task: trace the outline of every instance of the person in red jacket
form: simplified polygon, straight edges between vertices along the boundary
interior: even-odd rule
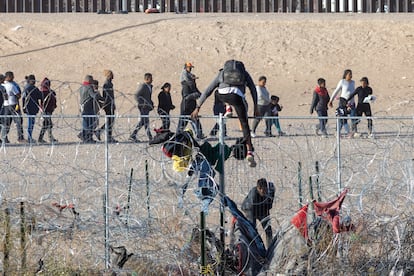
[[[317,113],[319,118],[319,124],[317,124],[315,130],[317,135],[321,132],[323,136],[327,138],[328,136],[326,129],[327,119],[328,118],[322,118],[328,116],[328,106],[330,99],[329,93],[328,92],[326,88],[326,83],[325,79],[321,78],[318,79],[318,84],[315,89],[313,95],[313,97],[310,110],[310,114],[314,114],[313,113],[315,109]]]
[[[42,108],[43,106],[43,123],[42,128],[40,132],[38,142],[41,143],[47,143],[43,138],[46,131],[47,131],[49,136],[49,140],[51,143],[58,142],[54,137],[52,133],[53,124],[51,116],[57,106],[56,96],[56,92],[51,89],[51,83],[48,78],[44,78],[40,86],[40,90],[43,95]]]

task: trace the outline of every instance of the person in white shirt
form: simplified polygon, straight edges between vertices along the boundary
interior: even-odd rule
[[[13,117],[5,118],[5,124],[4,122],[5,129],[5,133],[3,133],[2,138],[7,141],[7,137],[12,119],[16,125],[18,137],[18,142],[23,143],[21,142],[26,142],[24,138],[23,132],[21,111],[19,104],[19,100],[21,96],[21,91],[17,83],[14,82],[14,73],[9,71],[5,73],[5,80],[3,84],[7,94],[8,99],[4,101],[4,109],[5,115],[15,116]]]
[[[259,113],[257,118],[256,116],[253,122],[251,136],[254,137],[256,136],[256,130],[259,123],[262,119],[262,117],[270,116],[271,115],[270,104],[270,95],[266,87],[267,78],[265,76],[261,76],[258,81],[258,85],[256,85],[257,95],[258,113]],[[269,137],[273,136],[271,132],[271,123],[272,123],[270,119],[265,119],[266,126],[265,135]]]
[[[350,112],[349,112],[351,116],[355,116],[355,103],[354,99],[349,100],[352,94],[355,90],[355,83],[352,79],[352,70],[348,69],[344,71],[343,78],[339,81],[337,86],[332,95],[331,99],[329,103],[329,107],[333,108],[333,100],[339,96],[339,102],[337,112],[338,110],[338,116],[347,116],[348,112],[348,108],[350,108]],[[343,126],[347,136],[350,132],[350,131],[347,119],[340,119],[339,130],[340,132]]]

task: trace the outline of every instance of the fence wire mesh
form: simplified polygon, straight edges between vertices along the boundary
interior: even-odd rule
[[[48,274],[64,273],[99,274],[105,270],[105,212],[109,217],[108,225],[110,252],[109,266],[115,272],[134,272],[138,275],[197,275],[200,270],[200,247],[193,230],[198,228],[201,204],[194,192],[198,190],[196,177],[188,178],[186,172],[174,172],[171,160],[162,153],[161,145],[148,145],[145,133],[139,132],[140,143],[133,143],[127,140],[139,118],[132,107],[116,118],[114,136],[120,142],[107,145],[103,141],[95,144],[83,144],[76,138],[81,126],[81,117],[62,114],[78,101],[75,88],[64,100],[60,99],[60,111],[54,118],[54,135],[60,142],[48,144],[15,144],[15,127],[10,130],[10,143],[1,145],[0,154],[3,162],[0,168],[1,223],[0,232],[3,244],[1,271],[18,274],[42,271]],[[368,137],[365,117],[359,125],[361,138],[340,138],[341,186],[351,189],[342,207],[342,214],[350,216],[356,228],[354,232],[341,236],[341,255],[327,250],[338,244],[338,238],[328,243],[319,257],[306,268],[308,273],[328,274],[334,271],[361,274],[387,274],[393,271],[414,272],[414,225],[412,213],[414,202],[413,141],[414,123],[412,118],[379,117],[374,119],[374,137]],[[321,200],[328,201],[338,195],[338,146],[335,134],[335,118],[329,118],[327,138],[315,135],[316,118],[294,118],[280,117],[280,124],[285,135],[278,137],[266,137],[257,132],[258,136],[253,139],[258,165],[252,170],[245,161],[231,158],[225,162],[225,193],[239,205],[258,179],[263,177],[275,183],[276,193],[271,215],[271,222],[274,233],[286,223],[299,208],[299,182],[302,182],[302,203],[311,202],[309,182],[318,183]],[[219,238],[220,226],[220,199],[218,195],[210,205],[206,223],[209,230]],[[241,134],[236,119],[228,119],[226,145],[232,145]],[[217,119],[203,116],[200,120],[206,135],[213,126]],[[130,95],[119,93],[117,98],[118,106],[131,105]],[[209,261],[214,270],[220,262],[215,251],[211,248]],[[179,200],[182,185],[189,181],[189,188],[180,207]],[[150,116],[151,127],[160,127],[160,117]],[[231,214],[225,212],[225,231],[230,231]],[[103,199],[107,183],[108,189],[108,210]],[[36,136],[40,129],[41,118],[38,117],[34,132]],[[74,85],[60,83],[56,89],[68,89]],[[172,118],[172,131],[177,127],[178,118]],[[218,143],[217,137],[207,139],[213,146]],[[268,273],[287,273],[282,267]],[[108,172],[104,167],[108,157]],[[258,227],[263,240],[264,232]],[[264,128],[263,121],[258,129]],[[108,156],[105,150],[108,145]]]

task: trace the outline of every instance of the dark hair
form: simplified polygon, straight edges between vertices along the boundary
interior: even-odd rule
[[[167,82],[166,83],[165,82],[161,88],[163,90],[166,88],[171,87],[171,84]]]
[[[7,71],[5,74],[5,78],[14,78],[14,73],[10,71]]]
[[[93,76],[89,75],[86,75],[84,79],[85,81],[90,83],[91,85],[93,81]]]
[[[318,85],[320,85],[327,82],[325,80],[324,78],[319,78],[317,81]]]
[[[264,76],[260,76],[258,80],[259,82],[263,80],[266,81],[267,81],[267,78]]]
[[[349,72],[352,76],[352,70],[350,69],[346,69],[345,71],[344,69],[343,78],[344,79],[345,79]]]
[[[271,100],[279,101],[280,98],[278,96],[274,95],[272,95],[271,98]]]
[[[5,80],[5,76],[2,74],[0,74],[0,81],[4,81]]]
[[[363,79],[362,77],[360,81],[362,81],[366,82],[367,85],[369,85],[369,81],[367,77],[363,77]]]
[[[152,77],[152,74],[150,73],[145,73],[144,76],[145,81],[146,80]]]
[[[268,186],[267,184],[267,180],[264,178],[260,178],[257,182],[257,188],[258,188],[266,189],[266,191]]]
[[[29,82],[29,81],[33,81],[31,82],[35,81],[35,77],[32,73],[31,75],[25,76],[25,80]]]

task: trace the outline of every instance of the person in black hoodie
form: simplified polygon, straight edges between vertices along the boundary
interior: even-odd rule
[[[36,143],[32,136],[35,120],[36,115],[39,111],[42,103],[43,96],[39,89],[35,86],[36,80],[34,75],[30,75],[26,77],[27,83],[23,92],[23,112],[27,114],[28,118],[28,126],[27,130],[29,143]]]
[[[369,81],[367,77],[364,77],[360,79],[361,86],[357,87],[353,93],[351,95],[348,101],[353,98],[357,95],[358,95],[358,102],[356,110],[356,113],[358,117],[362,116],[364,113],[366,117],[371,117],[372,115],[370,104],[370,100],[371,101],[373,97],[371,96],[373,93],[372,89],[369,85]],[[372,119],[367,119],[368,123],[368,134],[371,138],[373,136],[372,132],[373,128]],[[358,124],[360,120],[357,120],[354,127],[354,136],[352,137],[358,137],[359,135],[357,132],[357,124]]]
[[[102,108],[107,116],[109,116],[107,119],[108,127],[108,143],[117,143],[118,141],[113,138],[113,127],[115,119],[113,115],[115,114],[115,108],[116,110],[115,101],[114,90],[112,81],[114,77],[113,71],[109,70],[104,70],[105,82],[103,86],[103,96],[104,100]],[[101,132],[105,131],[106,125],[106,121],[99,129],[94,132],[98,140],[101,140]]]
[[[242,204],[242,209],[245,213],[248,220],[252,222],[255,227],[256,225],[256,220],[259,220],[266,234],[267,247],[269,247],[272,240],[272,230],[270,220],[270,209],[272,209],[275,194],[275,190],[273,182],[267,182],[266,178],[262,178],[257,181],[257,186],[252,188],[244,200]]]
[[[182,99],[180,107],[180,117],[177,132],[182,132],[188,123],[190,119],[189,117],[196,108],[197,106],[197,99],[200,97],[201,93],[197,87],[196,82],[197,77],[190,72],[194,67],[191,63],[187,62],[184,66],[180,79],[182,87]],[[196,137],[200,139],[204,138],[202,127],[200,121],[198,117],[190,118],[195,125]]]
[[[318,135],[320,131],[324,137],[327,137],[328,135],[326,130],[327,118],[320,118],[323,117],[327,117],[328,115],[328,106],[330,99],[330,97],[328,92],[326,88],[326,83],[325,79],[321,78],[318,79],[318,84],[315,89],[313,95],[313,97],[310,110],[310,114],[314,114],[313,113],[315,109],[317,113],[319,118],[319,124],[317,124],[315,129],[316,131],[317,136]]]
[[[161,87],[161,90],[158,95],[158,107],[157,111],[160,116],[161,116],[162,124],[161,130],[169,130],[170,126],[170,117],[169,115],[171,110],[175,109],[175,107],[172,103],[171,95],[170,92],[171,88],[171,84],[167,82]]]

